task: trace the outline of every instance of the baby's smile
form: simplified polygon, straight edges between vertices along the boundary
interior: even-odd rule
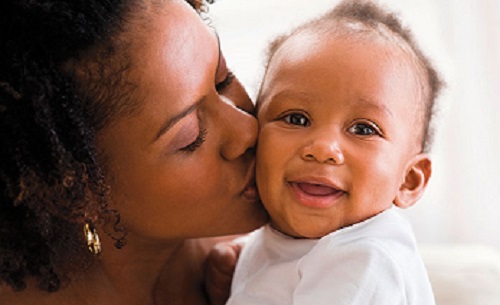
[[[307,194],[314,196],[326,196],[331,195],[339,191],[339,190],[336,189],[329,186],[321,185],[322,184],[301,183],[297,183],[297,186],[303,191]]]
[[[315,181],[306,181],[290,181],[289,184],[294,195],[300,203],[307,207],[318,208],[327,208],[332,206],[338,202],[343,196],[346,192],[328,182],[323,183],[319,183]]]

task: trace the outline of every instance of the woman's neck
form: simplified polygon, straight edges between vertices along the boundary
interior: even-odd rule
[[[108,242],[103,241],[103,251],[96,264],[71,281],[67,287],[55,293],[45,293],[37,290],[36,285],[32,285],[24,292],[8,294],[8,304],[18,304],[85,305],[89,304],[102,305],[160,305],[167,304],[172,305],[181,304],[206,305],[207,301],[202,288],[203,278],[203,263],[207,249],[203,246],[204,240],[188,240],[165,243],[160,247],[157,242],[150,244],[138,241],[131,236],[127,236],[127,246],[119,250]]]
[[[103,252],[96,270],[102,282],[107,282],[116,296],[123,300],[117,304],[136,304],[140,305],[155,304],[206,304],[202,288],[202,280],[203,272],[202,267],[205,256],[205,250],[198,240],[190,240],[169,242],[159,245],[157,241],[150,243],[144,242],[132,236],[127,236],[127,244],[123,249],[117,250],[111,245],[106,245],[109,249],[108,253]],[[101,294],[107,294],[106,290]]]

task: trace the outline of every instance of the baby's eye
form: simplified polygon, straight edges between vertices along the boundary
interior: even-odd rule
[[[310,125],[310,121],[305,115],[298,113],[292,113],[287,115],[286,115],[282,118],[284,119],[286,123],[293,125],[307,127]]]
[[[373,124],[365,123],[357,123],[353,125],[347,130],[351,133],[356,134],[354,135],[367,136],[380,135],[382,134],[379,128]]]

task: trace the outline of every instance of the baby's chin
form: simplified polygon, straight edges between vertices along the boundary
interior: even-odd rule
[[[273,228],[288,236],[299,239],[318,239],[327,235],[341,228],[339,227],[333,226],[330,221],[325,220],[324,222],[316,223],[311,224],[311,223],[306,224],[301,222],[299,223],[287,223],[286,225],[278,226],[272,223]]]

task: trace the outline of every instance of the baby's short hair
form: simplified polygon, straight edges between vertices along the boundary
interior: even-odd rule
[[[269,44],[267,55],[267,65],[273,56],[289,37],[307,31],[313,31],[357,39],[381,36],[388,40],[394,41],[415,59],[416,67],[422,77],[421,88],[424,99],[422,119],[422,151],[427,152],[430,148],[434,133],[432,122],[435,112],[435,102],[443,86],[443,82],[439,74],[430,61],[417,44],[410,30],[404,26],[396,14],[370,0],[343,0],[334,9],[319,17],[301,25],[286,34],[277,37]]]

